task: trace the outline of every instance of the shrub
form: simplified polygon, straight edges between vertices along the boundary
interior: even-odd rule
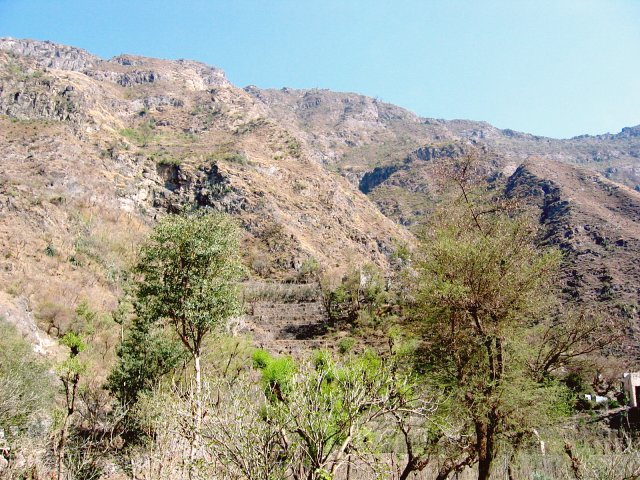
[[[252,355],[252,359],[254,367],[261,370],[266,368],[268,364],[272,361],[271,355],[266,351],[262,349],[255,349]]]
[[[344,337],[339,340],[337,344],[339,353],[343,355],[344,355],[350,352],[353,348],[356,342],[354,338],[348,337]]]
[[[232,145],[226,144],[220,146],[214,151],[205,156],[205,161],[212,163],[223,162],[245,166],[253,164],[247,157],[245,153],[233,149]]]
[[[66,306],[47,301],[39,305],[37,313],[37,317],[40,325],[49,335],[61,337],[67,332],[74,321],[73,311]]]
[[[182,164],[182,160],[178,158],[172,157],[163,156],[155,159],[157,164],[163,166],[179,166]]]
[[[316,277],[320,271],[320,265],[318,261],[313,257],[309,257],[303,261],[298,273],[298,279],[301,281],[308,281]]]
[[[261,369],[262,373],[262,380],[265,392],[269,398],[274,399],[282,400],[289,392],[294,373],[296,369],[293,360],[289,357],[281,357],[277,358],[272,358],[266,362],[266,365]]]
[[[51,381],[47,373],[47,367],[34,353],[30,345],[19,334],[12,325],[8,324],[4,319],[0,318],[0,329],[3,333],[0,337],[0,425],[4,427],[16,426],[21,434],[25,432],[31,423],[35,421],[38,414],[51,404],[53,397],[53,393]]]
[[[312,362],[313,365],[316,370],[325,370],[330,366],[332,361],[331,354],[328,350],[318,350],[314,352],[313,351]]]
[[[295,158],[299,158],[301,155],[301,146],[299,142],[294,138],[292,138],[287,141],[287,150],[289,154],[290,155]]]
[[[155,137],[154,133],[155,127],[155,120],[150,120],[141,124],[136,128],[125,128],[120,130],[120,134],[138,146],[143,147],[147,146]]]
[[[56,255],[56,251],[54,247],[50,244],[49,243],[45,249],[45,254],[50,257],[54,257]]]

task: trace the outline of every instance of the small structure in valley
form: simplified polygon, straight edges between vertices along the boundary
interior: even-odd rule
[[[635,408],[639,406],[640,396],[640,372],[633,372],[629,373],[623,373],[623,388],[627,395],[628,399],[628,406]]]

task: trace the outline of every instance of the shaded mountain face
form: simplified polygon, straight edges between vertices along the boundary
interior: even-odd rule
[[[507,194],[523,198],[538,206],[544,234],[543,243],[559,248],[564,254],[562,275],[564,300],[579,306],[599,306],[605,310],[605,314],[621,320],[621,324],[630,324],[627,332],[628,342],[619,348],[627,351],[628,357],[636,359],[640,358],[640,336],[638,308],[640,293],[640,193],[609,180],[589,169],[539,160],[532,160],[521,165],[509,179],[506,188]]]
[[[372,262],[385,269],[397,244],[415,244],[411,231],[425,221],[436,197],[434,171],[441,161],[459,156],[471,147],[481,151],[487,177],[507,186],[508,193],[524,196],[540,208],[540,220],[548,232],[545,240],[567,251],[566,295],[579,301],[606,302],[612,314],[638,319],[640,233],[640,161],[640,127],[628,128],[617,134],[558,140],[498,129],[484,122],[425,119],[398,107],[362,95],[316,90],[236,88],[219,69],[188,60],[169,61],[124,55],[106,61],[79,49],[46,42],[0,39],[0,225],[0,305],[12,305],[13,316],[50,325],[70,319],[74,306],[88,297],[105,311],[113,308],[124,270],[134,256],[138,244],[158,217],[189,205],[210,206],[233,214],[244,229],[244,256],[256,275],[281,279],[292,277],[311,256],[327,269],[345,270],[346,266]]]

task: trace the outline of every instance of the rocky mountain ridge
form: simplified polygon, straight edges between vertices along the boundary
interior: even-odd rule
[[[218,70],[193,61],[165,61],[124,55],[105,62],[75,49],[43,42],[0,40],[0,147],[3,168],[0,177],[0,287],[13,323],[24,323],[26,332],[34,321],[44,330],[55,333],[74,321],[76,306],[86,300],[98,311],[107,312],[115,308],[122,277],[143,237],[159,216],[193,204],[221,209],[235,216],[244,230],[243,254],[254,275],[284,280],[294,278],[302,266],[313,259],[329,270],[343,271],[351,265],[371,262],[385,269],[397,242],[412,243],[414,237],[383,215],[368,199],[346,180],[314,161],[304,142],[267,115],[267,110],[244,91],[231,85]]]
[[[486,122],[422,118],[401,108],[358,94],[332,92],[327,90],[296,90],[285,88],[278,90],[263,90],[247,86],[247,91],[273,110],[273,114],[284,122],[295,125],[308,135],[309,143],[316,146],[323,161],[334,165],[345,174],[359,177],[371,164],[375,167],[401,162],[414,151],[426,146],[461,142],[482,144],[499,153],[512,163],[520,163],[529,158],[538,157],[589,167],[620,183],[640,190],[640,136],[640,126],[626,127],[618,134],[584,135],[568,139],[553,139],[494,127]]]
[[[402,108],[357,94],[315,90],[236,88],[218,68],[187,60],[167,61],[124,54],[107,61],[76,48],[29,40],[0,39],[0,244],[4,253],[0,267],[0,286],[7,311],[29,312],[22,317],[45,328],[72,321],[74,305],[88,299],[103,312],[114,308],[119,282],[139,243],[157,217],[192,204],[222,209],[235,216],[245,232],[243,253],[255,276],[289,280],[311,259],[339,272],[349,266],[371,262],[385,270],[397,245],[415,243],[411,229],[418,229],[438,196],[433,182],[438,163],[462,155],[470,148],[480,151],[486,175],[539,207],[547,242],[566,251],[566,294],[577,301],[606,303],[611,314],[631,319],[637,327],[640,296],[640,191],[640,145],[640,126],[625,128],[619,133],[559,140],[499,129],[481,121],[424,119]],[[635,328],[631,344],[640,345]]]

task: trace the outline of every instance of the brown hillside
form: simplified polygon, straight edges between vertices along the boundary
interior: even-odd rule
[[[640,172],[640,130],[636,126],[615,134],[557,140],[496,128],[481,121],[425,119],[398,107],[362,95],[316,90],[236,88],[218,68],[187,60],[170,61],[123,55],[106,61],[76,48],[45,42],[5,39],[0,41],[0,244],[3,252],[0,276],[1,301],[16,323],[38,322],[51,331],[73,320],[75,307],[85,299],[101,312],[113,309],[123,270],[130,262],[140,241],[159,216],[187,205],[211,206],[232,213],[245,230],[244,255],[255,276],[282,280],[294,277],[306,259],[314,257],[327,269],[345,270],[351,264],[373,262],[384,269],[397,243],[414,243],[408,229],[425,221],[436,197],[433,168],[442,160],[459,155],[471,146],[482,152],[487,177],[507,184],[508,193],[523,195],[539,206],[548,241],[567,251],[566,294],[578,302],[604,303],[612,314],[638,321],[640,264],[639,208]]]
[[[0,177],[0,243],[3,252],[0,289],[8,294],[2,301],[14,304],[26,302],[36,321],[52,334],[73,320],[75,307],[84,300],[102,312],[114,308],[123,269],[130,263],[138,244],[158,216],[188,205],[212,206],[234,214],[246,233],[243,253],[254,274],[276,278],[293,277],[306,259],[313,257],[326,268],[344,271],[350,265],[372,262],[385,269],[397,242],[411,243],[413,237],[379,211],[358,189],[317,162],[304,141],[268,115],[268,110],[247,93],[229,84],[220,70],[192,61],[165,61],[124,55],[106,62],[79,50],[43,42],[4,40],[0,42],[0,148],[3,168]],[[28,323],[30,318],[25,314],[11,321]]]

